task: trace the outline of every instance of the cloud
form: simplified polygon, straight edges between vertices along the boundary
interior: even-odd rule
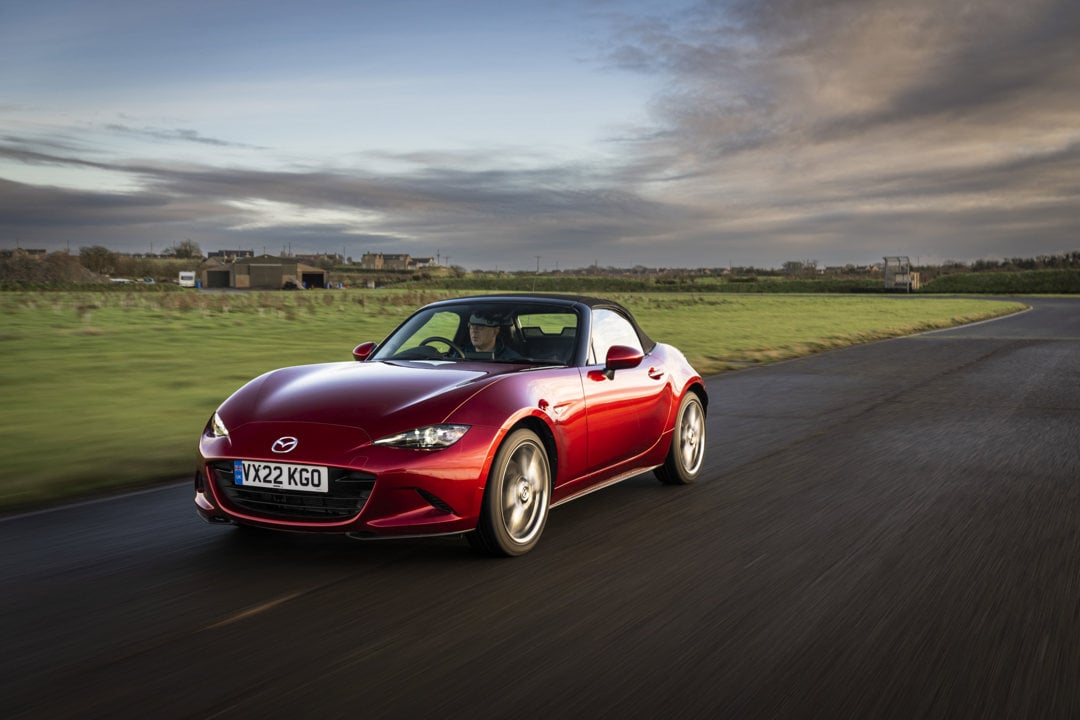
[[[263,149],[258,146],[212,138],[202,136],[198,131],[191,129],[167,128],[155,128],[151,127],[135,128],[119,124],[106,124],[105,129],[123,135],[145,139],[170,142],[179,142],[194,143],[218,147],[226,147],[256,149]]]
[[[606,58],[618,68],[662,75],[666,89],[655,102],[655,118],[669,131],[663,136],[692,146],[716,148],[705,159],[785,141],[801,143],[853,131],[864,132],[907,122],[963,120],[981,125],[987,121],[980,113],[991,110],[1009,113],[996,124],[1008,124],[1019,111],[1038,116],[1047,112],[1076,110],[1079,104],[1080,65],[1080,6],[1066,0],[1038,0],[1024,4],[998,0],[962,5],[925,0],[899,3],[877,0],[806,2],[799,0],[750,0],[737,3],[704,3],[675,17],[640,19],[622,26]]]
[[[208,249],[244,247],[361,253],[368,250],[446,256],[467,267],[529,268],[541,254],[544,267],[640,264],[662,266],[778,265],[790,259],[815,259],[825,264],[874,261],[884,255],[955,259],[1054,253],[1076,249],[1080,185],[1080,6],[1073,0],[942,2],[935,0],[717,0],[639,10],[636,2],[593,3],[588,27],[607,22],[592,58],[581,67],[642,79],[645,119],[612,121],[594,156],[567,161],[533,145],[524,130],[516,147],[456,143],[439,134],[442,122],[421,122],[423,141],[395,136],[397,152],[347,149],[329,159],[275,148],[269,121],[255,144],[236,131],[208,131],[168,113],[114,113],[122,122],[92,120],[11,125],[0,140],[0,236],[30,244],[100,244],[120,249],[163,247],[189,237]],[[288,122],[320,129],[318,111],[300,107]],[[252,103],[268,99],[252,90]]]
[[[1076,217],[1067,210],[1080,200],[1077,116],[1080,106],[1080,6],[1066,0],[966,3],[859,1],[749,0],[701,3],[678,13],[623,22],[603,58],[613,67],[657,77],[663,88],[653,99],[653,125],[622,141],[635,155],[625,166],[625,178],[659,201],[679,200],[710,211],[716,245],[735,249],[742,234],[756,236],[760,256],[819,251],[833,259],[886,248],[941,257],[980,257],[980,251],[1024,253],[1065,250],[1076,243]]]
[[[124,194],[44,188],[7,181],[0,199],[0,232],[24,238],[52,238],[82,227],[83,244],[101,244],[123,250],[133,242],[142,250],[150,237],[162,248],[175,236],[199,238],[205,248],[247,245],[317,244],[331,251],[349,245],[349,254],[359,256],[373,242],[384,252],[393,237],[403,250],[426,256],[440,250],[471,266],[508,268],[531,264],[539,251],[565,267],[590,264],[600,255],[617,264],[621,248],[647,245],[647,238],[666,234],[676,215],[671,208],[601,183],[593,170],[567,166],[520,170],[468,170],[430,167],[396,176],[322,170],[272,171],[188,165],[180,167],[145,163],[106,163],[0,145],[0,157],[28,163],[85,167],[139,177],[140,190]],[[655,259],[642,252],[642,262]]]

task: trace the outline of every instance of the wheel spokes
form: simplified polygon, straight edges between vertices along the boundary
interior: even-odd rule
[[[527,445],[516,449],[509,461],[505,470],[502,489],[502,516],[505,529],[515,542],[526,542],[539,530],[546,504],[546,469],[537,448]]]
[[[686,408],[680,428],[680,450],[684,467],[691,472],[696,470],[702,459],[704,446],[704,420],[700,406],[695,403]]]

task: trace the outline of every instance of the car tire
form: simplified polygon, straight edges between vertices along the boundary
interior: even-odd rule
[[[693,482],[700,473],[703,463],[706,435],[704,407],[699,396],[693,392],[688,392],[681,401],[673,431],[671,445],[665,463],[654,471],[655,476],[664,484],[673,485],[685,485]]]
[[[550,462],[544,444],[535,433],[527,429],[519,429],[508,435],[496,454],[486,485],[477,530],[466,537],[472,546],[488,554],[507,557],[521,555],[528,552],[536,545],[545,526],[550,504],[551,482]]]

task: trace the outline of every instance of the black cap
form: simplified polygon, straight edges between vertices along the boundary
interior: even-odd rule
[[[502,323],[500,319],[496,316],[488,313],[474,312],[469,319],[469,324],[474,325],[492,327],[499,327]]]

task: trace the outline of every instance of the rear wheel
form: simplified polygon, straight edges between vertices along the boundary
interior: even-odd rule
[[[662,483],[671,485],[688,484],[694,481],[700,473],[703,462],[706,435],[704,407],[698,395],[689,391],[681,401],[673,433],[671,446],[664,465],[653,472]]]
[[[492,555],[517,556],[530,551],[537,543],[545,525],[549,507],[551,482],[549,461],[544,445],[535,433],[527,429],[519,429],[508,436],[498,450],[486,486],[477,530],[467,537],[471,545]]]

